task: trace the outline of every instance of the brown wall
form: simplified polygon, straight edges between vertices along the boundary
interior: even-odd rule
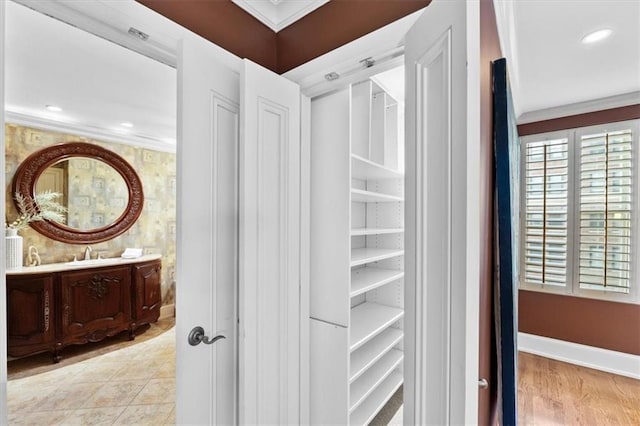
[[[480,338],[479,376],[487,379],[490,384],[489,390],[479,390],[479,414],[478,423],[482,425],[495,424],[491,420],[495,412],[495,400],[497,393],[495,386],[495,351],[493,335],[494,330],[492,313],[493,297],[493,163],[494,156],[493,141],[493,105],[492,82],[492,62],[502,56],[500,46],[494,9],[493,0],[480,0],[480,17],[481,103],[480,192],[481,196],[480,217],[481,230],[480,239],[481,244],[480,273],[480,316],[479,320]]]
[[[519,136],[523,136],[573,128],[610,123],[640,118],[640,104],[622,107],[575,115],[530,123],[518,125],[518,132]]]
[[[519,331],[532,334],[626,353],[640,355],[640,306],[637,305],[531,291],[519,290]]]
[[[640,355],[640,305],[629,304],[546,293],[519,290],[519,331],[532,334],[631,354]],[[629,106],[520,125],[518,129],[520,136],[640,118],[640,105]]]
[[[266,26],[229,0],[136,0],[140,3],[200,35],[241,58],[247,58],[267,68],[279,73],[283,73],[414,12],[427,6],[432,0],[333,0],[276,34]]]
[[[271,70],[275,70],[277,65],[276,48],[276,34],[269,28],[229,0],[136,0],[140,3],[168,18],[221,47],[242,58],[247,58]]]
[[[432,0],[332,0],[305,17],[282,30],[277,35],[277,73],[283,73],[367,34],[390,23],[427,6]]]

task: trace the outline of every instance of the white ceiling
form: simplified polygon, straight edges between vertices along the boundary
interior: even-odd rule
[[[514,101],[517,115],[529,114],[534,111],[550,109],[604,98],[617,97],[624,103],[640,103],[640,0],[557,0],[553,1],[533,0],[495,0],[503,52],[507,56]],[[587,33],[604,28],[613,29],[612,37],[591,45],[582,45],[581,40]],[[598,109],[598,103],[590,102],[591,107]]]
[[[237,5],[273,30],[274,32],[278,32],[328,2],[330,0],[231,0]]]
[[[123,139],[148,141],[161,149],[171,145],[175,146],[176,136],[176,73],[175,69],[54,19],[12,2],[7,2],[6,49],[6,105],[9,123],[14,118],[31,117],[42,122],[51,121],[89,129],[101,134],[113,134],[115,140],[120,135]],[[55,105],[64,109],[61,113],[53,113],[45,109],[45,105]],[[135,125],[131,129],[121,126],[121,122],[129,122]]]

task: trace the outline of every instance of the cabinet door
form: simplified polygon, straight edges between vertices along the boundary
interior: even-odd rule
[[[38,349],[35,346],[41,346],[46,349],[49,343],[53,342],[55,335],[53,304],[52,279],[50,275],[47,277],[26,277],[17,278],[7,277],[7,321],[8,343],[8,353],[13,356],[20,356]]]
[[[126,266],[109,268],[93,269],[75,272],[69,272],[61,274],[62,330],[65,342],[69,343],[101,340],[107,336],[111,336],[128,327],[128,322],[131,317],[130,294],[130,268]]]
[[[161,265],[159,261],[151,263],[133,266],[134,276],[133,318],[138,321],[142,320],[155,321],[159,317],[161,302]]]

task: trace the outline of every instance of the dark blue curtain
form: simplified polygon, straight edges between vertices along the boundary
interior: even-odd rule
[[[517,329],[518,251],[519,207],[519,145],[516,125],[508,79],[506,59],[499,59],[493,63],[493,87],[495,178],[495,189],[496,253],[495,260],[494,311],[497,353],[498,422],[503,425],[517,425]]]

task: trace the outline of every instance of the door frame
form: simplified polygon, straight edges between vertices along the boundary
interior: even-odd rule
[[[38,0],[9,0],[35,10],[54,19],[58,19],[67,24],[75,26],[82,30],[129,49],[137,53],[158,61],[177,70],[179,47],[177,40],[171,37],[182,31],[188,32],[170,21],[176,28],[169,28],[171,34],[152,45],[146,45],[142,42],[132,37],[124,37],[123,32],[118,29],[117,13],[109,6],[101,3],[89,13],[81,8],[90,6],[81,2],[69,6],[61,2],[42,2]],[[5,156],[6,145],[4,128],[6,119],[5,104],[5,55],[6,1],[0,1],[0,20],[2,24],[0,34],[0,126],[0,184],[6,188],[6,173]],[[7,361],[7,326],[6,321],[0,321],[0,424],[8,424]],[[6,318],[6,261],[3,248],[0,260],[0,318]],[[6,195],[3,191],[0,195],[0,215],[6,218]],[[176,148],[176,157],[180,156],[181,149],[179,144]],[[165,23],[156,23],[153,28],[161,28]],[[233,64],[233,60],[221,60],[227,65]],[[150,12],[142,11],[136,17],[143,16]],[[133,2],[123,7],[131,7],[138,4]],[[181,236],[176,234],[176,244]],[[176,254],[179,259],[179,244]],[[180,196],[178,192],[176,196],[178,201]],[[176,81],[178,76],[176,71]]]
[[[3,247],[0,263],[0,316],[3,320],[0,323],[0,424],[8,424],[7,399],[7,327],[5,319],[7,314],[6,309],[6,259],[5,250]],[[5,33],[4,28],[6,28],[5,13],[5,2],[0,0],[0,26],[3,30],[0,33],[0,140],[0,184],[2,188],[6,188],[5,157],[5,90],[5,68],[4,64],[5,52]],[[6,218],[5,206],[6,196],[3,190],[0,199],[0,215]]]
[[[465,341],[477,350],[463,354],[461,359],[467,372],[464,386],[455,398],[464,405],[464,418],[473,423],[477,416],[477,372],[478,364],[477,341],[477,321],[479,306],[477,285],[479,274],[478,256],[479,248],[478,192],[468,191],[467,200],[470,209],[467,216],[467,224],[469,236],[465,268],[467,273],[465,306],[469,314],[465,317],[466,336]],[[177,60],[177,43],[170,37],[160,42],[155,50],[131,40],[123,40],[113,14],[103,16],[99,20],[97,12],[91,16],[74,10],[69,6],[55,2],[35,2],[31,0],[17,0],[18,3],[29,4],[32,8],[37,3],[49,9],[47,14],[60,17],[67,22],[73,21],[78,27],[165,63],[176,66]],[[467,46],[469,57],[467,84],[469,95],[467,106],[468,129],[467,136],[467,153],[470,158],[477,158],[479,133],[479,6],[474,2],[467,2]],[[301,327],[308,330],[308,287],[310,270],[308,260],[310,243],[309,224],[309,206],[303,202],[309,198],[301,189],[301,253],[303,257],[300,267],[303,304],[300,310]],[[6,414],[6,326],[3,321],[0,327],[0,424]],[[302,145],[301,150],[301,184],[308,185],[310,160],[308,131],[310,124],[308,116],[303,115],[301,122]],[[385,28],[373,32],[355,41],[366,47],[359,52],[367,52],[367,56],[382,57],[389,54],[390,48],[388,43],[376,47],[376,34]],[[331,60],[333,51],[321,58],[325,69],[344,66],[344,59]],[[477,166],[469,164],[471,168],[465,175],[468,188],[476,186]],[[0,262],[0,275],[1,291],[5,289],[5,267],[3,258]],[[301,384],[308,383],[308,364],[301,366]],[[0,160],[4,171],[4,131],[0,136]],[[0,65],[4,65],[4,34],[0,34]],[[0,316],[6,316],[5,298],[0,296]],[[4,213],[5,194],[0,195],[0,214]],[[308,414],[308,408],[301,402],[301,420]],[[4,20],[4,2],[0,2],[0,19]],[[304,77],[311,77],[319,71],[301,72]],[[308,99],[303,101],[303,111],[308,112]],[[303,355],[308,361],[308,349],[303,347]],[[393,47],[393,55],[397,56],[398,44]],[[0,181],[5,184],[5,175],[1,172]],[[302,84],[303,92],[312,83]],[[415,355],[419,357],[425,354],[418,349]],[[130,8],[134,7],[127,2],[123,7]],[[414,20],[425,9],[414,14]],[[0,123],[4,129],[4,113]],[[4,84],[3,67],[0,76]],[[289,78],[290,72],[283,76]],[[302,396],[301,401],[309,399]]]
[[[451,350],[449,361],[451,375],[447,397],[442,405],[448,405],[449,420],[454,423],[472,424],[478,422],[479,332],[478,326],[480,306],[479,292],[480,274],[480,218],[479,163],[468,160],[465,169],[452,169],[452,177],[463,182],[467,192],[461,197],[466,205],[466,213],[462,215],[466,232],[464,236],[466,251],[463,262],[458,272],[464,287],[454,289],[451,299],[451,312],[462,319],[451,323],[448,333]],[[381,72],[397,67],[403,63],[405,41],[403,36],[425,10],[423,9],[303,65],[285,74],[301,84],[303,92],[311,97],[322,96]],[[466,159],[480,158],[480,7],[478,2],[465,2],[467,63],[466,76]],[[405,329],[405,349],[413,346],[414,352],[404,358],[425,359],[429,353],[424,346],[409,344],[416,336],[409,336]],[[409,313],[405,302],[405,326],[410,319],[424,318],[429,304],[423,301],[414,304],[415,310]],[[405,422],[421,423],[427,419],[422,412],[419,419],[414,416],[419,413],[404,413]],[[426,389],[427,376],[416,376],[415,387]],[[405,189],[416,186],[418,177],[406,175]],[[325,81],[325,75],[334,70],[341,76],[332,82]],[[371,57],[375,62],[373,66],[363,68],[359,60]],[[411,226],[407,221],[404,233],[409,234],[415,231],[415,223]],[[405,386],[404,399],[414,399],[415,395]],[[422,332],[433,333],[439,331],[428,323]],[[310,159],[304,158],[303,170],[310,168]],[[414,411],[415,404],[405,404],[404,408]],[[301,121],[310,125],[310,115]],[[405,378],[412,373],[405,368]],[[431,13],[440,13],[435,6]],[[311,144],[308,140],[303,139],[303,144]],[[409,274],[405,262],[405,275]],[[420,197],[419,202],[424,202],[425,197]],[[424,233],[420,240],[426,240]],[[408,293],[405,281],[405,295]],[[435,1],[427,9],[435,5]]]

